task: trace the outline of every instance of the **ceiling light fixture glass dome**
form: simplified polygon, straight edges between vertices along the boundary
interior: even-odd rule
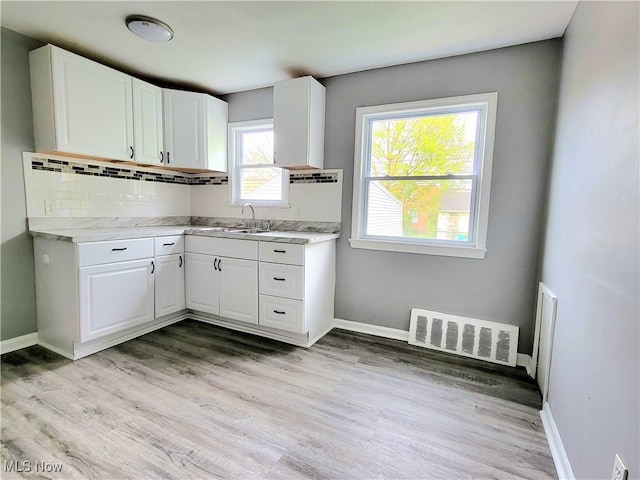
[[[129,30],[141,38],[149,41],[160,42],[166,42],[172,39],[174,35],[173,31],[166,23],[148,16],[138,15],[131,15],[126,18],[126,25]]]

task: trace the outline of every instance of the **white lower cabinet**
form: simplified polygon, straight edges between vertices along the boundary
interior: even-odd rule
[[[332,328],[333,320],[335,277],[335,241],[327,241],[303,245],[189,235],[81,243],[77,244],[39,237],[34,238],[39,344],[72,359],[77,359],[182,319],[190,308],[192,318],[306,347],[310,346]]]
[[[186,264],[186,304],[187,308],[212,314],[218,315],[220,310],[219,293],[218,295],[220,278],[217,271],[217,258],[210,255],[207,255],[185,252]]]
[[[177,312],[181,310],[185,309],[185,276],[184,259],[183,254],[176,254],[155,257],[155,317],[157,318]]]
[[[303,245],[268,242],[259,243],[260,301],[260,325],[293,333],[308,335],[309,341],[313,342],[329,331],[333,323],[335,272],[335,242],[331,241]]]
[[[218,262],[218,267],[221,278],[219,285],[220,316],[253,324],[258,324],[258,265],[257,261],[221,257]]]
[[[154,238],[154,250],[155,256],[153,269],[155,278],[155,318],[163,317],[185,309],[185,275],[184,242],[183,235],[174,235]]]
[[[152,271],[152,259],[133,261],[79,268],[80,339],[81,342],[86,342],[132,327],[152,321],[154,317],[154,279]]]
[[[202,237],[186,237],[186,276],[187,308],[250,324],[258,324],[258,277],[257,242],[252,241]]]
[[[302,301],[264,295],[260,295],[260,325],[268,327],[299,333],[305,333],[304,312],[304,304]]]

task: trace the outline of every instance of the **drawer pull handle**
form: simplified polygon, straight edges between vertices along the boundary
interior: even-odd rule
[[[179,264],[179,268],[181,268],[183,264],[183,259],[181,254],[179,257],[180,262]]]
[[[122,251],[127,250],[127,247],[124,247],[120,248],[112,248],[112,251]]]
[[[151,263],[152,268],[151,273],[152,275],[155,271],[155,264],[153,260]]]
[[[283,281],[287,280],[285,278],[273,277],[274,280],[279,281]]]
[[[274,313],[281,315],[285,315],[286,313],[287,312],[277,310],[273,310]]]
[[[218,262],[218,269],[221,273],[222,271],[221,265],[222,259],[219,259]]]
[[[173,243],[164,243],[163,246],[171,246],[175,245],[175,242],[171,242]]]
[[[214,269],[217,271],[218,270],[217,265],[218,259],[216,259],[218,258],[214,259]]]
[[[286,253],[286,250],[280,250],[274,249],[274,252],[277,253]]]

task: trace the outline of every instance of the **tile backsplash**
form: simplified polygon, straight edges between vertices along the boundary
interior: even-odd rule
[[[241,217],[240,206],[229,204],[229,177],[225,174],[191,174],[116,163],[107,163],[67,157],[25,153],[23,157],[28,217],[48,217],[52,218],[79,217],[169,217],[190,216],[232,218]],[[342,170],[290,172],[289,207],[256,208],[256,215],[263,219],[284,220],[304,220],[326,222],[340,222],[342,179]]]

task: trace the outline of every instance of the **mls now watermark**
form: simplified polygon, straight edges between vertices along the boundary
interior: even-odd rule
[[[3,461],[3,469],[5,472],[20,473],[60,473],[63,469],[63,464],[43,461],[17,460],[12,460],[6,461]]]

